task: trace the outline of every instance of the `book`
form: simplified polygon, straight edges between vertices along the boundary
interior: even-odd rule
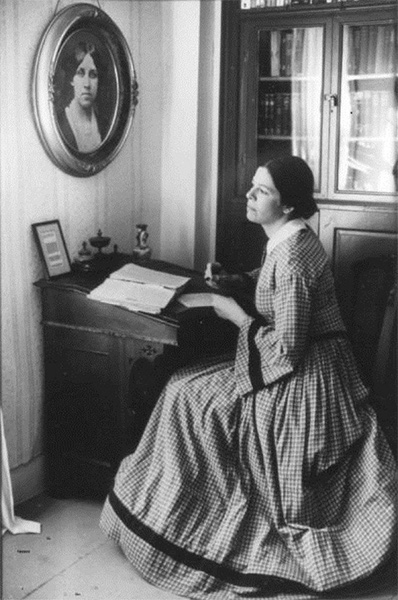
[[[266,94],[266,102],[265,131],[265,135],[275,135],[275,126],[274,122],[275,118],[275,93]]]
[[[291,94],[289,93],[282,94],[283,98],[283,107],[282,134],[287,136],[291,136]]]
[[[304,48],[305,28],[295,28],[293,31],[293,38],[292,61],[292,75],[298,76],[303,74],[303,58]]]
[[[357,26],[353,26],[350,28],[351,34],[351,39],[349,39],[349,68],[348,73],[354,75],[359,74],[360,72],[361,43],[361,27]]]
[[[369,74],[368,66],[369,67],[368,61],[369,39],[369,27],[365,25],[360,27],[360,41],[359,46],[360,50],[359,59],[359,74]]]
[[[393,74],[396,70],[396,49],[395,34],[395,30],[392,25],[388,25],[386,33],[386,68],[385,72],[388,74]]]
[[[377,28],[376,42],[375,57],[375,73],[380,74],[385,72],[385,65],[384,52],[386,32],[386,25],[378,25]]]
[[[290,77],[292,73],[292,57],[293,35],[293,30],[282,30],[280,40],[280,75]]]
[[[367,72],[371,74],[375,72],[376,51],[377,41],[377,29],[376,25],[369,25],[369,36],[368,51],[367,68]]]
[[[364,132],[363,129],[363,117],[362,113],[363,109],[363,91],[352,91],[350,94],[350,100],[351,108],[350,112],[351,116],[351,136],[355,138],[362,136]]]
[[[278,136],[282,135],[283,115],[283,94],[279,93],[275,93],[275,119],[274,126],[275,130],[274,133]]]
[[[152,269],[145,268],[135,264],[129,263],[113,273],[102,283],[88,294],[89,299],[119,306],[135,312],[139,311],[157,315],[166,307],[179,291],[181,291],[190,278],[178,276]]]
[[[278,77],[280,74],[280,31],[276,30],[272,30],[271,33],[271,77]]]

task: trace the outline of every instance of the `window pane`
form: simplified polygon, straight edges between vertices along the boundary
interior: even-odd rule
[[[258,164],[262,164],[271,158],[284,155],[298,155],[308,162],[314,173],[316,189],[320,189],[320,161],[323,57],[323,27],[309,27],[303,28],[261,30],[259,34],[259,69],[257,146]]]
[[[394,47],[394,27],[389,24],[371,25],[345,25],[343,32],[343,42],[340,121],[338,167],[338,189],[357,192],[371,192],[390,193],[396,191],[393,172],[397,154],[397,114],[395,82],[396,78],[396,63]]]

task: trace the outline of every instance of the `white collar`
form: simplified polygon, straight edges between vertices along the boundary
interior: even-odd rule
[[[308,228],[302,218],[297,218],[289,221],[279,228],[276,233],[269,238],[266,249],[267,255],[280,243],[298,231],[302,229]]]

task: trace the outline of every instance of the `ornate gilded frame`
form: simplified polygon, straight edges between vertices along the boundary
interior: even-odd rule
[[[138,101],[138,84],[132,56],[128,45],[120,29],[105,12],[91,4],[82,3],[66,7],[54,16],[44,32],[39,45],[33,71],[32,100],[35,123],[42,143],[50,159],[66,173],[80,177],[92,176],[106,167],[122,148],[131,126]],[[105,133],[99,145],[92,150],[81,152],[77,146],[66,137],[61,126],[64,110],[62,89],[69,90],[65,69],[62,65],[63,57],[67,52],[67,48],[83,40],[88,41],[101,49],[103,59],[102,64],[107,66],[103,73],[102,100],[103,115],[106,115]],[[101,82],[101,72],[97,77]]]

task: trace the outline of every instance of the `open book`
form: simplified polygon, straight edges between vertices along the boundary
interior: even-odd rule
[[[175,275],[142,267],[133,263],[129,263],[113,273],[101,284],[89,293],[87,298],[124,307],[132,311],[140,311],[158,315],[169,303],[176,294],[188,282],[190,278]]]

